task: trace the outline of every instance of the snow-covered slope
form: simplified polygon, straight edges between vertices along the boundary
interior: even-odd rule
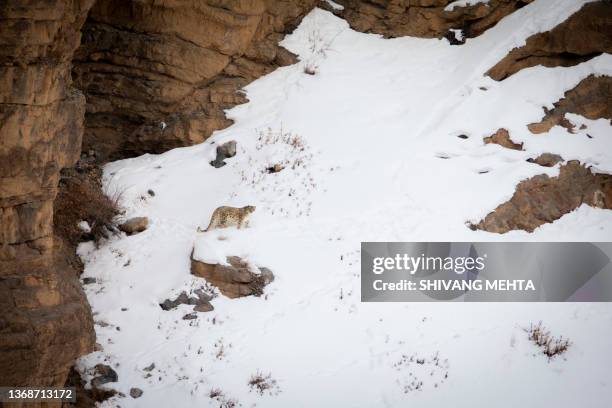
[[[545,151],[594,165],[601,172],[612,172],[609,123],[572,116],[572,121],[589,126],[573,135],[558,127],[543,135],[531,135],[524,125],[540,120],[543,106],[549,106],[590,74],[612,74],[612,56],[605,54],[572,68],[528,68],[499,83],[482,74],[531,34],[555,27],[587,1],[538,0],[507,17],[491,30],[461,46],[450,46],[446,40],[406,38],[388,39],[352,31],[344,21],[323,10],[314,10],[282,44],[301,57],[301,63],[280,69],[246,87],[250,102],[227,112],[236,123],[197,146],[111,163],[105,169],[105,187],[109,194],[121,193],[127,216],[149,216],[152,225],[144,233],[110,239],[99,248],[84,243],[79,250],[86,262],[85,276],[97,278],[97,283],[84,286],[95,314],[97,337],[104,350],[83,357],[79,366],[89,379],[94,365],[103,361],[115,367],[120,381],[108,385],[128,395],[132,386],[145,391],[139,399],[120,398],[121,407],[219,407],[219,399],[208,398],[209,391],[217,388],[246,407],[515,406],[605,407],[612,392],[612,355],[608,349],[612,330],[612,306],[599,304],[360,304],[359,253],[360,241],[607,240],[612,236],[612,212],[584,207],[530,234],[519,231],[501,235],[467,229],[465,222],[478,220],[511,196],[518,181],[537,174],[558,174],[558,167],[544,168],[525,161]],[[220,296],[212,301],[216,309],[193,320],[181,320],[190,310],[186,305],[169,312],[158,307],[161,301],[202,285],[203,281],[190,275],[190,254],[195,245],[195,256],[205,260],[237,255],[269,268],[277,275],[264,296],[230,300]],[[564,358],[547,361],[527,339],[523,328],[541,320],[555,333],[570,337],[574,344]],[[251,229],[196,233],[197,226],[206,226],[215,207],[257,205]],[[483,144],[482,139],[504,126],[516,141],[524,142],[524,152]],[[236,139],[239,153],[220,169],[210,166],[217,144]],[[277,385],[263,396],[248,387],[249,378],[258,372],[271,375]],[[265,169],[281,162],[286,169],[270,174]],[[415,381],[422,382],[421,390],[409,390]],[[150,374],[142,368],[156,363]],[[115,407],[115,399],[103,403]]]

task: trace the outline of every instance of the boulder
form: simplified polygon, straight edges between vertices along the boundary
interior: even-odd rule
[[[486,145],[491,143],[500,145],[506,148],[516,150],[522,150],[523,146],[523,143],[518,144],[513,142],[510,138],[509,132],[505,128],[500,128],[492,135],[483,139]]]
[[[552,167],[559,163],[563,161],[562,157],[556,154],[544,153],[535,158],[536,159],[531,158],[526,161],[537,164],[544,167]]]
[[[118,376],[115,370],[113,370],[110,366],[102,364],[97,364],[95,367],[96,374],[99,374],[91,380],[91,384],[93,388],[98,388],[102,385],[112,382],[118,382]]]
[[[214,310],[214,308],[210,302],[214,297],[214,296],[208,293],[201,289],[193,291],[196,296],[188,296],[185,291],[181,292],[176,299],[173,300],[167,299],[159,305],[164,310],[171,310],[182,304],[189,305],[194,305],[194,311],[199,312],[206,312]]]
[[[218,146],[217,145],[216,154],[216,158],[210,163],[213,167],[218,168],[225,166],[226,164],[224,160],[228,158],[234,157],[236,154],[236,145],[237,145],[236,141],[230,141]]]
[[[240,258],[235,256],[231,256],[227,258],[227,265],[219,264],[211,264],[191,258],[191,273],[196,276],[204,278],[209,283],[219,289],[222,294],[230,298],[235,298],[253,295],[254,296],[262,296],[264,287],[274,280],[274,274],[267,268],[259,268],[259,270],[254,272],[246,262]]]
[[[135,388],[135,387],[130,389],[130,396],[135,399],[141,397],[143,393],[143,391],[139,388]]]
[[[124,232],[128,235],[133,235],[144,231],[148,228],[149,222],[148,217],[134,217],[119,225],[119,229]]]

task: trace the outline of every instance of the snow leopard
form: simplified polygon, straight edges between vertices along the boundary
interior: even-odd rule
[[[232,227],[236,227],[237,229],[246,228],[249,226],[249,218],[256,208],[255,206],[247,206],[240,208],[225,206],[221,206],[214,210],[208,227],[204,231],[198,226],[198,232],[206,232],[215,229]]]

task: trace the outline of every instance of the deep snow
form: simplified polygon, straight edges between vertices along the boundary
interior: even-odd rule
[[[464,223],[477,220],[511,197],[518,181],[539,174],[558,175],[558,168],[544,168],[525,161],[543,152],[559,153],[566,159],[578,159],[602,172],[612,172],[610,123],[569,115],[570,121],[588,126],[572,135],[558,126],[545,135],[531,135],[525,125],[540,120],[544,110],[589,74],[612,74],[612,56],[605,54],[572,68],[528,68],[499,83],[482,74],[531,34],[557,26],[587,1],[537,0],[509,16],[487,32],[461,46],[450,46],[446,40],[406,38],[388,39],[352,31],[345,21],[317,8],[281,44],[301,57],[300,63],[277,70],[246,87],[250,102],[226,113],[236,122],[201,145],[111,163],[105,167],[104,184],[108,194],[121,193],[127,216],[148,216],[151,227],[140,235],[115,237],[98,248],[83,243],[79,250],[86,263],[84,276],[97,278],[98,283],[84,286],[93,311],[100,350],[82,358],[78,366],[89,379],[94,365],[105,361],[117,370],[120,382],[108,385],[129,396],[105,401],[104,407],[191,407],[220,406],[207,395],[215,387],[244,406],[277,407],[521,406],[604,407],[612,393],[612,355],[608,347],[612,331],[612,306],[605,304],[360,304],[359,253],[360,241],[609,240],[612,235],[612,211],[583,207],[532,233],[517,231],[502,235],[469,230]],[[181,319],[191,308],[163,311],[158,303],[204,283],[189,274],[189,256],[195,245],[195,257],[214,261],[235,254],[274,271],[276,278],[262,298],[213,299],[214,311],[187,322]],[[213,210],[220,205],[244,206],[257,205],[251,229],[196,233],[197,226],[206,227]],[[569,336],[574,343],[564,358],[548,361],[527,338],[523,328],[541,320],[554,334]],[[482,138],[505,126],[515,141],[524,143],[524,152],[483,144]],[[217,144],[236,139],[239,153],[219,170],[210,166]],[[276,389],[262,396],[250,390],[247,381],[258,371],[277,379]],[[287,168],[271,175],[264,169],[282,161]],[[131,386],[145,391],[140,399],[129,398]],[[422,389],[405,392],[415,378],[423,382]],[[408,361],[411,355],[424,360],[424,365]],[[143,368],[156,363],[149,379]]]

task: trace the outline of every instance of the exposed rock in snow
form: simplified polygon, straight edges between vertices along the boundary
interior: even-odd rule
[[[130,396],[135,399],[140,397],[143,395],[143,391],[139,388],[138,388],[135,387],[130,389]]]
[[[232,140],[225,143],[221,145],[217,146],[215,159],[210,163],[213,167],[218,168],[225,166],[226,164],[224,160],[228,158],[234,157],[236,154],[236,148],[237,142]]]
[[[460,29],[450,29],[446,35],[445,36],[445,37],[449,42],[452,45],[460,45],[465,43],[465,37],[463,31]]]
[[[516,229],[526,230],[531,232],[544,223],[551,223],[584,204],[599,208],[612,209],[612,176],[605,174],[595,174],[588,168],[575,161],[571,161],[561,167],[559,177],[550,177],[546,175],[539,175],[521,182],[517,187],[513,197],[507,202],[499,206],[474,228],[499,233],[503,233]]]
[[[555,106],[551,109],[544,108],[545,115],[540,122],[528,124],[528,129],[533,133],[538,134],[547,132],[554,126],[561,126],[573,133],[575,125],[565,116],[569,113],[575,113],[592,120],[603,118],[612,120],[612,81],[612,77],[608,76],[595,76],[591,75],[582,81],[574,88],[565,92],[563,98],[553,104]]]
[[[492,135],[483,139],[486,144],[494,143],[500,145],[509,149],[518,150],[522,150],[523,146],[523,143],[516,143],[511,140],[509,133],[506,129],[500,128]]]
[[[552,167],[559,163],[563,161],[563,159],[560,155],[548,153],[544,153],[535,158],[536,159],[531,158],[526,161],[537,164],[544,167]]]
[[[115,370],[109,366],[104,364],[99,364],[95,366],[95,370],[98,375],[94,377],[91,381],[92,387],[98,388],[102,385],[109,383],[118,381],[118,376]]]
[[[133,217],[128,220],[120,225],[119,224],[119,229],[124,232],[128,235],[133,235],[144,231],[148,228],[149,222],[148,217]]]
[[[194,311],[207,311],[214,310],[214,307],[209,302],[215,297],[201,289],[199,289],[194,291],[195,296],[188,296],[186,292],[184,291],[174,300],[167,299],[160,303],[160,307],[164,310],[169,311],[174,309],[180,305],[194,305]]]
[[[222,294],[230,298],[235,298],[253,295],[258,296],[263,295],[263,288],[274,280],[274,276],[268,268],[260,267],[258,273],[253,272],[249,264],[238,257],[232,256],[227,257],[227,264],[212,264],[196,260],[192,258],[191,263],[191,271],[193,275],[204,278],[211,284],[218,288]]]
[[[608,1],[598,1],[587,4],[561,24],[549,31],[538,33],[528,38],[525,45],[514,49],[487,72],[490,77],[496,80],[501,80],[525,68],[540,65],[551,67],[558,66],[573,66],[590,59],[601,53],[612,53],[612,37],[610,33],[612,29],[612,3]],[[577,5],[585,2],[576,2]]]

